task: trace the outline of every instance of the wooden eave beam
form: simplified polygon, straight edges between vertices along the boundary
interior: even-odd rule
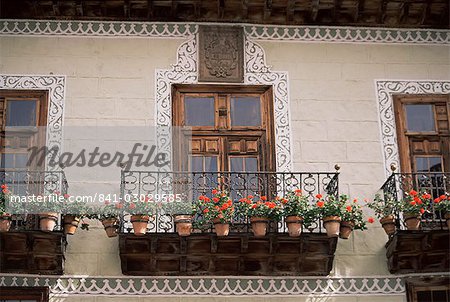
[[[424,5],[424,9],[423,9],[420,23],[421,25],[425,25],[424,24],[429,17],[431,9],[432,0],[427,0],[426,4]]]
[[[83,0],[77,0],[76,5],[76,11],[78,16],[84,16],[83,5]]]
[[[377,22],[379,24],[383,24],[386,16],[386,14],[387,0],[382,0],[379,9],[378,13]]]
[[[242,15],[243,19],[248,19],[248,0],[242,0]]]
[[[123,8],[124,10],[124,17],[129,18],[130,18],[130,0],[124,0]]]
[[[286,12],[286,23],[289,23],[293,21],[294,17],[295,9],[295,5],[296,1],[294,0],[288,0],[288,2]]]
[[[341,6],[341,1],[343,0],[334,0],[333,14],[333,21],[335,24],[338,20],[340,12]]]
[[[271,0],[267,0],[265,1],[264,14],[264,20],[266,20],[270,17],[272,13],[273,1]]]
[[[314,21],[315,22],[317,18],[319,9],[320,0],[312,0],[312,4],[311,17],[312,21]]]
[[[365,4],[365,0],[358,0],[355,12],[354,22],[358,22],[360,18],[362,12],[363,12]]]
[[[153,16],[153,8],[154,8],[153,4],[153,0],[147,0],[147,19],[151,19]]]
[[[226,0],[217,0],[218,8],[218,16],[221,20],[222,19],[224,15],[225,1]]]
[[[53,5],[52,3],[53,12],[55,16],[59,16],[61,15],[60,8],[60,2],[58,0],[54,0],[52,1]]]
[[[410,3],[407,1],[406,1],[402,3],[399,9],[398,16],[398,23],[401,24],[405,22],[405,18],[407,21],[408,14],[409,16],[409,11]]]

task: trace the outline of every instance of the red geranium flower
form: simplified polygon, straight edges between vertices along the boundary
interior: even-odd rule
[[[219,198],[215,197],[213,199],[212,197],[213,202],[217,203],[219,200]]]
[[[416,196],[418,194],[417,191],[413,190],[412,190],[408,193],[412,196]]]
[[[347,212],[352,212],[352,207],[351,206],[347,206],[346,208]]]
[[[369,217],[368,220],[369,223],[374,223],[375,219],[373,217]]]
[[[316,197],[318,199],[322,199],[323,196],[321,194],[317,194]]]
[[[203,213],[208,213],[209,211],[209,209],[205,208],[203,211]]]
[[[218,192],[216,189],[213,189],[212,192],[212,194],[216,195]]]
[[[324,207],[324,202],[322,201],[318,201],[316,205],[320,208]]]
[[[267,199],[267,197],[265,196],[261,196],[261,198],[259,198],[263,201],[266,201]]]
[[[425,212],[424,208],[421,208],[420,211],[421,215],[422,214]]]
[[[131,209],[135,209],[136,208],[136,204],[132,203],[130,203],[129,208]]]
[[[434,203],[439,203],[441,201],[440,198],[435,198],[434,201]]]
[[[6,189],[7,187],[7,185],[6,184],[2,184],[1,187],[1,189]]]

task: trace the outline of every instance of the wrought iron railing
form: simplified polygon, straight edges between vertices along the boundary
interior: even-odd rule
[[[60,170],[55,171],[33,170],[10,170],[0,169],[0,184],[6,184],[8,189],[13,195],[22,196],[34,196],[51,194],[56,192],[60,192],[60,194],[66,194],[68,190],[68,183],[66,179],[64,171]],[[39,229],[39,219],[34,213],[26,214],[17,214],[13,213],[12,217],[11,230],[35,230]],[[61,219],[59,219],[55,230],[61,230]]]
[[[384,199],[390,198],[394,198],[400,203],[412,189],[418,192],[426,192],[432,196],[432,200],[450,191],[450,173],[439,172],[415,173],[397,173],[393,172],[382,186],[381,189]],[[442,229],[446,227],[445,220],[442,213],[435,209],[435,203],[431,201],[429,205],[426,205],[428,211],[423,214],[421,218],[421,229]],[[395,213],[397,227],[401,229],[405,228],[401,211],[396,208]]]
[[[265,196],[269,199],[284,195],[288,192],[300,188],[312,204],[318,194],[338,197],[338,171],[334,172],[211,172],[156,172],[134,171],[122,171],[121,178],[121,199],[126,200],[132,196],[150,196],[154,197],[169,196],[173,194],[179,194],[188,202],[192,202],[203,194],[210,194],[211,190],[217,188],[228,191],[233,202],[237,202],[241,198],[250,195],[257,197]],[[174,232],[173,216],[163,212],[158,212],[151,217],[147,232],[159,233]],[[232,222],[231,232],[249,232],[249,223],[236,217]],[[285,232],[284,221],[273,224],[269,229],[273,232]],[[132,228],[128,217],[124,216],[121,231],[130,233]],[[308,230],[312,232],[321,232],[321,224],[318,219]],[[209,229],[195,231],[211,231]]]

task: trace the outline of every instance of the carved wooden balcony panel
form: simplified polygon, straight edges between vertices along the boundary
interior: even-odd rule
[[[49,232],[49,233],[38,231],[22,231],[20,232],[8,232],[0,233],[0,273],[7,273],[47,274],[54,275],[63,274],[63,264],[64,258],[65,238],[62,232]]]
[[[272,234],[259,238],[246,234],[231,234],[226,237],[218,237],[214,234],[193,234],[185,238],[172,233],[160,234],[156,233],[143,236],[136,236],[132,234],[120,234],[120,253],[122,272],[127,275],[311,275],[324,276],[329,274],[331,270],[337,243],[337,238],[328,238],[325,234],[313,233],[303,234],[298,238],[292,238],[285,234]]]
[[[388,261],[388,267],[390,272],[399,274],[408,273],[443,272],[450,272],[450,247],[449,232],[445,230],[433,230],[429,231],[423,230],[421,231],[398,231],[386,244],[386,253]]]

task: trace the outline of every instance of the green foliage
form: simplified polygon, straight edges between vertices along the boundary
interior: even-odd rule
[[[299,216],[304,217],[310,210],[310,208],[307,196],[303,195],[302,194],[301,190],[295,190],[287,193],[283,198],[279,198],[282,204],[283,210],[283,217],[294,216]]]
[[[398,211],[399,209],[399,204],[396,199],[395,199],[391,196],[387,196],[383,199],[380,194],[376,194],[374,200],[370,202],[367,202],[367,206],[374,211],[374,212],[378,219],[381,219],[387,216],[392,215]]]

